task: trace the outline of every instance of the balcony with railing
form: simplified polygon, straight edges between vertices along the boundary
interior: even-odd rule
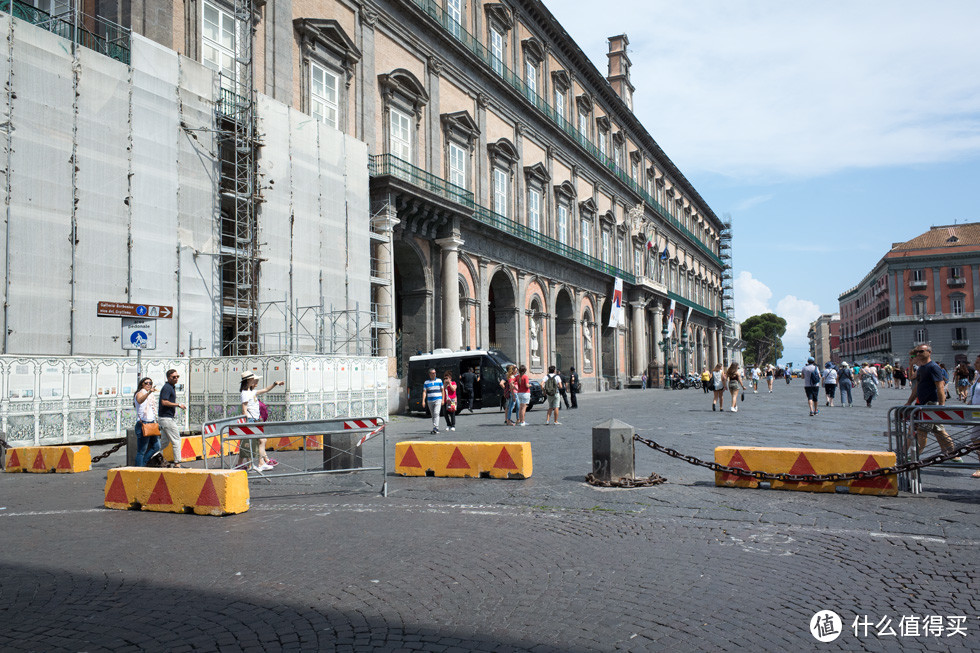
[[[391,176],[413,185],[465,208],[472,219],[527,242],[598,271],[620,278],[629,283],[636,284],[636,278],[632,273],[625,271],[586,254],[570,246],[477,204],[474,199],[473,193],[412,165],[390,154],[370,156],[369,173],[372,177]]]
[[[923,289],[927,288],[928,284],[926,280],[916,280],[914,279],[909,281],[909,288],[913,290]]]
[[[962,277],[949,277],[947,280],[947,286],[951,288],[960,287],[965,287],[966,279]]]
[[[670,224],[718,265],[724,265],[720,257],[670,213],[594,143],[578,130],[574,124],[561,115],[543,98],[530,88],[522,77],[508,67],[474,36],[468,32],[435,0],[411,0],[417,7],[428,15],[464,47],[526,99],[560,129],[645,202],[657,215]]]
[[[969,338],[962,338],[960,339],[952,339],[951,344],[952,349],[965,349],[969,348],[970,342]]]
[[[69,11],[56,15],[52,15],[22,0],[0,0],[0,13],[11,15],[64,38],[83,47],[95,51],[126,64],[130,64],[131,39],[130,30],[105,19],[80,12]]]

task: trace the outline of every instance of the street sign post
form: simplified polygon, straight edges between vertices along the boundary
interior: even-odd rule
[[[149,319],[129,318],[125,317],[122,320],[122,330],[121,334],[122,348],[125,350],[154,350],[156,347],[155,319]]]
[[[171,319],[173,315],[173,308],[169,306],[119,302],[99,301],[97,308],[97,315],[101,317],[127,317],[157,319]]]

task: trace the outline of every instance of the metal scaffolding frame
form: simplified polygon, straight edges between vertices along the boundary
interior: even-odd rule
[[[221,96],[217,109],[222,138],[221,157],[220,265],[222,277],[222,355],[229,356],[258,354],[258,254],[256,208],[258,197],[257,185],[257,155],[253,53],[254,31],[251,0],[236,0],[234,9],[237,28],[235,79],[221,76]]]
[[[740,342],[736,335],[734,325],[734,286],[732,256],[732,216],[725,214],[723,222],[723,228],[720,233],[719,255],[723,262],[722,281],[722,310],[726,316],[723,334],[724,346],[730,352],[740,347]]]

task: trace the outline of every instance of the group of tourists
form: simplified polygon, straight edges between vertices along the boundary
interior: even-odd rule
[[[449,431],[456,431],[456,416],[460,409],[460,403],[457,393],[458,385],[454,380],[452,371],[446,371],[440,380],[434,367],[428,370],[429,379],[424,383],[423,391],[426,405],[432,420],[431,434],[438,434],[443,417]],[[503,393],[505,412],[505,425],[527,427],[526,415],[531,399],[531,380],[526,366],[509,364],[505,370],[505,376],[499,383]],[[545,425],[560,425],[559,413],[562,402],[568,408],[578,408],[577,395],[581,390],[580,379],[574,367],[570,368],[567,384],[553,364],[540,381],[547,409]],[[479,379],[471,368],[461,376],[468,401],[468,409],[473,412],[474,385]]]
[[[843,361],[839,367],[828,361],[821,371],[814,358],[810,357],[801,372],[811,417],[819,414],[819,394],[822,387],[825,395],[825,406],[834,407],[838,388],[840,392],[840,406],[853,407],[853,390],[855,382],[860,384],[862,395],[867,407],[871,407],[873,401],[878,395],[878,389],[883,381],[879,377],[878,367],[865,363],[852,366]]]

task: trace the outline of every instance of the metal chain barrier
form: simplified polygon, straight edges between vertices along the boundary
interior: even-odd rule
[[[617,480],[605,481],[600,480],[593,474],[591,473],[586,476],[586,481],[591,485],[601,487],[613,487],[628,488],[649,487],[665,483],[667,479],[655,473],[645,478],[639,478],[623,477]]]
[[[705,461],[693,456],[685,455],[675,450],[635,434],[633,439],[655,450],[697,466],[705,467],[713,471],[726,473],[748,478],[771,481],[818,483],[869,479],[898,474],[902,474],[947,461],[956,457],[961,457],[980,449],[980,440],[943,454],[938,454],[916,461],[889,467],[883,467],[872,470],[846,473],[812,474],[769,473],[760,471],[753,471],[727,466],[711,461]]]
[[[94,464],[106,458],[112,454],[116,452],[121,448],[126,445],[126,439],[118,443],[110,449],[97,456],[93,457],[91,461],[93,465]]]

